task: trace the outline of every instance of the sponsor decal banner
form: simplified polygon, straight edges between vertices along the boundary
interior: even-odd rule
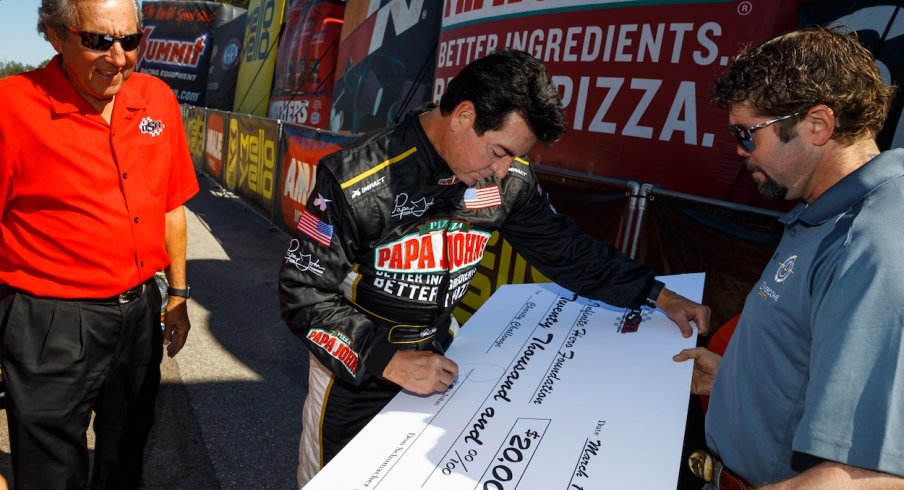
[[[223,178],[224,174],[223,169],[224,153],[226,150],[226,120],[228,116],[225,112],[209,110],[208,113],[206,123],[204,158],[204,170],[219,183],[225,183]]]
[[[467,63],[488,53],[508,48],[525,50],[544,62],[559,89],[566,112],[568,130],[560,142],[550,147],[536,145],[529,156],[551,166],[592,175],[655,183],[659,187],[722,200],[763,207],[782,206],[762,199],[736,153],[736,142],[727,129],[727,114],[706,101],[714,78],[740,47],[794,27],[800,0],[785,2],[761,2],[726,0],[667,2],[595,0],[493,1],[489,2],[450,1],[444,2],[443,22],[437,52],[432,99],[437,102],[451,78]]]
[[[271,217],[273,212],[275,196],[279,126],[277,121],[233,114],[228,118],[227,159],[225,174],[225,182],[226,186],[262,209],[267,217]]]
[[[245,9],[224,5],[218,12],[214,34],[212,41],[211,59],[209,65],[205,96],[205,107],[229,111],[233,106],[236,86],[241,60],[243,38],[248,18]]]
[[[294,229],[300,218],[315,183],[316,167],[322,157],[337,150],[342,143],[351,140],[353,136],[334,134],[289,124],[283,124],[282,159],[279,186],[281,220],[276,220],[290,229]]]
[[[324,129],[329,129],[329,116],[334,80],[334,75],[345,6],[344,2],[337,0],[297,0],[289,6],[284,29],[279,46],[272,91],[270,97],[268,116],[288,122]]]
[[[243,47],[236,87],[233,109],[236,112],[261,116],[266,116],[277,51],[276,47],[280,34],[280,29],[285,8],[285,0],[251,0],[248,9],[248,18],[243,43]]]
[[[219,68],[223,61],[224,47],[232,38],[236,54],[241,48],[240,38],[230,33],[237,29],[244,31],[244,9],[217,2],[201,1],[145,1],[142,6],[144,20],[143,33],[136,70],[159,77],[170,86],[180,103],[223,109],[231,109],[231,104],[223,106],[215,101],[217,94],[230,93],[234,90],[234,74],[230,84],[224,83],[232,66],[227,66],[224,71]]]
[[[203,168],[205,156],[204,146],[206,137],[205,128],[207,113],[205,109],[191,106],[186,108],[185,115],[185,127],[190,154],[195,168],[199,170]]]
[[[347,3],[337,61],[329,128],[333,131],[367,132],[386,126],[388,121],[399,120],[406,112],[430,100],[430,77],[434,69],[435,51],[441,20],[443,2],[432,0],[363,0]]]

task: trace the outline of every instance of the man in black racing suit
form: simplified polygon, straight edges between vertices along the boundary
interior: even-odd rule
[[[563,113],[557,91],[541,62],[519,51],[502,51],[471,63],[451,82],[438,107],[426,106],[408,115],[401,123],[363,138],[320,160],[315,184],[281,267],[279,293],[283,317],[291,330],[304,340],[310,351],[309,393],[304,406],[298,475],[301,488],[402,388],[422,395],[444,391],[456,378],[458,365],[443,356],[458,327],[451,313],[464,294],[493,231],[498,230],[535,268],[577,294],[620,306],[658,305],[690,336],[692,319],[703,332],[708,328],[709,310],[666,289],[650,269],[582,233],[571,219],[555,212],[542,191],[530,163],[522,157],[538,140],[550,145],[564,133]]]

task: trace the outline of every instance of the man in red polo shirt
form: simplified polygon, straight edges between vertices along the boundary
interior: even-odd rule
[[[0,244],[0,315],[2,367],[7,387],[7,404],[15,486],[19,488],[86,488],[89,458],[84,436],[93,410],[96,439],[92,488],[137,489],[141,479],[142,454],[152,423],[164,342],[171,357],[183,347],[190,327],[185,303],[189,293],[185,271],[186,230],[183,203],[199,190],[190,159],[179,107],[170,89],[160,80],[133,72],[141,35],[140,9],[134,0],[46,0],[41,3],[39,29],[59,54],[43,69],[0,80]],[[163,332],[160,327],[161,297],[152,277],[159,269],[166,272],[170,287]]]

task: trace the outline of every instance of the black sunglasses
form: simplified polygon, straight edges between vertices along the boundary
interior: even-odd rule
[[[755,141],[753,138],[753,133],[777,122],[785,120],[800,114],[800,112],[783,116],[765,121],[752,126],[746,126],[738,124],[729,126],[739,145],[747,152],[752,152],[756,147]]]
[[[113,46],[114,42],[119,42],[122,49],[127,52],[137,49],[143,36],[142,32],[120,36],[88,32],[81,32],[69,26],[70,31],[80,36],[81,44],[88,49],[98,51],[107,51]]]

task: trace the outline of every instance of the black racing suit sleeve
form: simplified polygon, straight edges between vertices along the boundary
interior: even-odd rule
[[[340,379],[353,384],[360,384],[371,375],[380,377],[397,348],[389,343],[385,334],[389,327],[361,313],[347,300],[343,291],[343,283],[353,268],[353,259],[361,245],[354,219],[355,215],[333,175],[321,165],[318,171],[316,182],[306,206],[306,212],[333,227],[329,244],[325,245],[297,230],[280,268],[278,292],[282,317],[291,331],[303,340],[311,352]]]
[[[514,206],[501,229],[502,236],[535,267],[558,284],[582,296],[603,301],[614,306],[636,308],[645,304],[647,296],[656,282],[654,270],[633,260],[612,246],[599,241],[582,232],[575,222],[568,216],[556,212],[549,202],[547,193],[540,194],[536,176],[531,168],[529,172],[530,185],[523,187]]]

